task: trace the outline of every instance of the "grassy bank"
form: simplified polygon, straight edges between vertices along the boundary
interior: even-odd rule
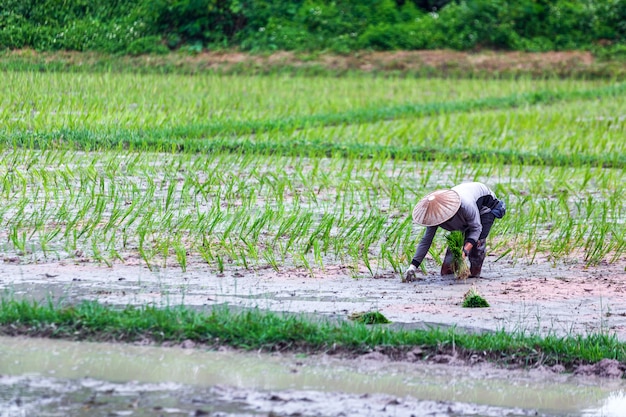
[[[509,366],[563,365],[568,371],[577,365],[597,362],[606,358],[626,362],[626,344],[619,342],[615,337],[604,334],[559,337],[553,336],[542,337],[530,334],[508,334],[503,332],[470,334],[454,330],[392,330],[386,325],[369,326],[350,322],[336,323],[322,320],[316,321],[295,315],[285,315],[254,310],[236,314],[220,307],[204,313],[181,306],[160,309],[148,306],[116,308],[92,302],[84,302],[75,306],[65,306],[51,302],[41,303],[3,298],[0,304],[0,333],[7,335],[20,335],[59,338],[73,340],[132,342],[149,340],[158,343],[190,340],[211,347],[225,345],[243,349],[313,353],[361,354],[373,350],[381,351],[396,359],[403,359],[410,350],[420,347],[422,359],[427,360],[436,354],[451,354],[466,358],[472,357]]]

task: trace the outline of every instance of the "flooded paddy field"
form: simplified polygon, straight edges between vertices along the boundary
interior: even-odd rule
[[[392,191],[405,177],[425,181],[426,187],[438,187],[464,176],[462,168],[436,164],[422,164],[423,171],[411,170],[410,163],[384,162],[384,173],[364,187],[371,163],[348,163],[352,173],[311,188],[289,166],[295,160],[286,158],[284,168],[276,169],[266,160],[259,165],[237,168],[240,157],[221,156],[209,165],[227,164],[233,175],[212,177],[217,190],[196,202],[187,193],[210,182],[203,172],[183,176],[155,154],[140,154],[123,186],[114,172],[101,181],[117,203],[106,203],[96,182],[79,193],[70,189],[89,183],[91,162],[104,171],[117,159],[113,153],[94,163],[96,155],[76,154],[77,174],[66,176],[68,186],[53,197],[39,177],[32,177],[23,196],[3,208],[5,218],[16,222],[0,233],[3,237],[0,289],[6,298],[57,302],[66,305],[88,300],[116,307],[131,305],[164,307],[182,305],[204,312],[219,307],[305,314],[312,318],[343,321],[356,312],[379,311],[391,320],[390,329],[452,328],[469,332],[505,331],[545,335],[610,334],[626,341],[625,259],[620,252],[603,255],[604,260],[590,265],[583,252],[569,250],[570,240],[559,240],[562,234],[586,236],[601,223],[587,199],[605,199],[605,213],[619,218],[622,209],[609,192],[624,174],[610,169],[595,178],[607,188],[565,193],[562,200],[550,196],[560,186],[578,187],[593,170],[521,170],[535,181],[514,177],[515,168],[505,167],[497,177],[489,166],[474,166],[473,173],[514,191],[510,218],[496,226],[481,278],[462,281],[439,276],[437,259],[443,247],[441,239],[426,261],[426,269],[417,282],[401,283],[401,274],[421,233],[403,215],[418,193]],[[68,345],[68,364],[58,369],[56,355],[37,362],[35,354],[9,362],[9,350],[29,351],[28,341],[18,350],[5,342],[2,348],[2,405],[6,415],[68,415],[363,416],[527,416],[620,416],[623,396],[623,365],[611,363],[605,368],[580,370],[577,374],[564,374],[562,369],[530,363],[526,371],[485,370],[485,361],[473,364],[450,355],[440,355],[438,364],[417,362],[410,356],[398,363],[375,351],[358,361],[338,357],[310,359],[307,366],[324,381],[312,383],[304,377],[300,358],[255,356],[251,361],[283,363],[269,370],[247,362],[245,375],[232,369],[233,364],[246,363],[239,352],[221,359],[199,357],[206,348],[187,343],[188,350],[152,347],[151,355],[188,358],[191,363],[179,366],[175,359],[145,363],[129,352],[131,364],[107,353],[136,347],[104,345],[104,352],[82,362],[80,351],[89,352],[89,344]],[[54,219],[61,215],[76,226],[77,234],[61,222],[29,231],[34,239],[28,240],[19,219]],[[559,224],[546,207],[557,209],[564,204],[572,206],[572,216],[590,216],[590,223]],[[319,179],[341,166],[341,161],[321,159],[299,169]],[[462,296],[474,285],[492,306],[485,309],[462,309]],[[607,241],[597,242],[599,253],[619,244],[620,235],[607,234]],[[542,202],[528,202],[525,192],[542,192]],[[318,236],[319,225],[334,216],[336,223]],[[196,158],[174,156],[178,164],[196,164]],[[239,190],[218,199],[225,183]],[[188,227],[184,233],[169,234],[168,227]],[[355,366],[357,376],[334,371]],[[203,229],[211,218],[218,219],[210,233]],[[12,367],[14,361],[32,365],[28,368]],[[204,362],[227,366],[226,370],[212,368]],[[92,201],[102,208],[100,215],[92,210]],[[551,171],[553,184],[541,179]],[[172,195],[168,209],[158,208]],[[54,350],[54,341],[40,342]],[[248,245],[256,238],[257,252]],[[372,216],[381,226],[371,227]],[[384,385],[371,383],[389,378]],[[152,175],[153,186],[144,175]],[[196,371],[205,376],[191,378]],[[355,233],[341,234],[352,227]],[[32,194],[44,196],[31,201]]]
[[[185,306],[202,312],[221,307],[307,315],[313,319],[343,321],[355,312],[378,311],[390,320],[389,329],[453,328],[465,332],[488,333],[498,331],[546,336],[609,335],[626,343],[626,229],[624,85],[603,80],[436,80],[383,77],[184,76],[172,75],[33,73],[8,72],[0,104],[0,289],[4,299],[46,302],[67,306],[91,300],[107,306]],[[479,357],[462,359],[449,352],[423,362],[414,351],[394,360],[375,349],[355,357],[325,354],[272,354],[217,350],[188,341],[145,346],[2,337],[0,341],[0,416],[112,416],[116,415],[309,416],[621,416],[626,408],[623,379],[625,364],[609,358],[565,373],[563,367],[533,361],[520,370],[499,369]],[[484,181],[507,203],[508,214],[494,225],[488,243],[488,256],[480,278],[461,281],[437,275],[446,239],[439,233],[417,282],[400,282],[423,231],[411,223],[410,210],[426,192],[468,181]],[[483,309],[462,309],[462,298],[471,286],[478,289],[491,305]]]
[[[178,347],[161,347],[62,341],[45,339],[0,338],[0,416],[176,416],[371,416],[555,416],[606,417],[621,416],[626,405],[626,386],[622,380],[561,375],[546,370],[506,371],[486,365],[473,367],[387,361],[373,356],[350,360],[324,355],[273,355],[237,352],[228,350],[210,351]]]

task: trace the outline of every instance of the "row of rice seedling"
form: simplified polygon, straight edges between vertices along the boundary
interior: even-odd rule
[[[472,151],[486,153],[495,152],[523,156],[541,155],[546,163],[558,163],[556,156],[561,156],[571,164],[578,162],[585,164],[592,156],[602,162],[623,161],[626,154],[626,114],[622,109],[626,108],[626,95],[609,100],[596,100],[559,103],[549,106],[530,106],[513,111],[509,109],[477,112],[466,112],[384,122],[313,128],[303,130],[294,135],[301,141],[307,143],[341,141],[344,145],[375,144],[383,146],[389,150],[394,149],[429,148],[444,153],[446,149],[455,149],[466,154]],[[258,136],[256,140],[269,140],[270,134]],[[538,157],[534,162],[540,162]]]
[[[125,131],[147,130],[150,137],[163,139],[174,136],[184,138],[244,134],[262,131],[292,131],[306,127],[357,123],[487,109],[506,108],[556,100],[588,99],[623,94],[624,86],[589,82],[530,82],[526,80],[506,81],[459,81],[451,84],[440,80],[417,80],[364,78],[314,79],[303,82],[283,77],[235,77],[219,78],[215,76],[181,77],[138,76],[129,74],[58,74],[6,73],[6,84],[0,92],[0,122],[6,134],[28,137],[29,133],[53,133],[57,136],[77,131],[106,136],[121,130]],[[361,94],[366,87],[369,94]]]
[[[1,220],[6,224],[6,251],[35,256],[68,256],[81,252],[108,263],[137,253],[147,264],[175,262],[185,268],[190,256],[200,256],[222,270],[230,263],[247,266],[264,264],[277,269],[284,265],[322,266],[328,261],[361,264],[375,274],[377,266],[398,270],[410,256],[417,237],[406,214],[423,192],[467,180],[481,180],[495,186],[515,213],[496,225],[501,229],[494,249],[505,256],[513,247],[531,262],[537,253],[546,252],[557,261],[582,247],[586,263],[617,259],[624,253],[622,170],[601,170],[592,166],[625,167],[622,85],[576,81],[459,81],[362,78],[295,80],[283,77],[158,76],[8,73],[0,107],[4,144],[59,150],[40,152],[24,150],[3,153],[2,194],[9,203],[0,209]],[[97,149],[119,149],[105,154],[70,151],[89,142]],[[147,150],[187,152],[183,154],[149,154]],[[506,164],[531,161],[537,167]],[[575,169],[549,167],[567,164]]]
[[[3,237],[0,248],[6,255],[18,255],[30,259],[44,256],[58,258],[85,256],[108,263],[139,256],[149,265],[175,264],[185,269],[191,259],[203,259],[220,272],[232,265],[243,267],[269,266],[276,269],[288,267],[323,268],[329,262],[365,267],[373,274],[404,268],[422,231],[412,225],[408,212],[426,190],[447,187],[464,180],[479,180],[494,185],[496,192],[506,198],[512,213],[496,224],[492,248],[495,254],[532,262],[537,253],[546,253],[555,261],[575,255],[590,264],[617,260],[626,253],[624,218],[624,171],[617,169],[507,166],[499,163],[469,165],[444,162],[415,163],[392,160],[378,154],[369,159],[331,158],[288,158],[218,153],[207,155],[109,152],[42,151],[18,150],[3,153],[0,162],[1,195],[5,203],[0,208]],[[437,257],[445,243],[441,236],[433,253]]]
[[[29,123],[33,128],[76,127],[97,127],[120,125],[136,128],[170,125],[188,125],[218,120],[269,120],[316,114],[334,114],[358,109],[385,107],[415,103],[466,101],[544,91],[551,91],[557,94],[606,86],[607,82],[571,81],[558,82],[523,79],[511,81],[477,80],[459,80],[384,78],[371,76],[334,78],[320,77],[303,78],[284,76],[220,76],[213,74],[194,76],[172,75],[167,76],[111,73],[86,74],[66,73],[4,72],[0,93],[0,120],[5,127],[9,123]]]
[[[393,158],[426,160],[431,159],[465,160],[485,162],[493,161],[494,153],[502,162],[556,165],[595,165],[619,167],[626,165],[624,154],[624,116],[620,113],[625,98],[618,95],[622,85],[583,90],[535,92],[525,96],[490,97],[467,102],[457,101],[356,109],[352,111],[256,121],[254,114],[247,120],[220,120],[182,126],[168,121],[164,125],[148,113],[141,112],[149,128],[121,128],[101,120],[94,126],[89,116],[77,110],[75,117],[76,124],[68,124],[60,130],[44,123],[38,127],[7,123],[2,135],[4,145],[46,148],[79,148],[92,149],[127,148],[139,150],[206,152],[222,151],[293,156],[341,156],[369,157],[374,154],[385,154]],[[490,110],[497,103],[509,105],[524,104],[521,109]],[[553,99],[566,101],[547,105]],[[237,135],[256,132],[252,137]],[[190,109],[184,109],[183,113],[195,114]],[[204,140],[190,139],[206,135]],[[567,101],[578,97],[586,100]],[[374,122],[389,117],[393,120]],[[604,95],[605,100],[594,100]]]

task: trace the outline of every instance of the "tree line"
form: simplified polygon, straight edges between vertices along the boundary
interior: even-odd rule
[[[69,50],[135,54],[164,52],[180,49],[197,52],[207,49],[238,49],[255,52],[279,50],[348,52],[360,50],[385,50],[444,49],[465,50],[488,49],[538,51],[603,49],[626,55],[626,0],[333,0],[98,0],[0,0],[0,49],[33,48],[39,50]]]

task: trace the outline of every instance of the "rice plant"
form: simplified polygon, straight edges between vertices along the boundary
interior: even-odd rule
[[[472,286],[464,295],[462,305],[462,307],[467,308],[485,308],[490,307],[489,303],[482,297],[476,287]]]
[[[4,252],[21,257],[70,258],[80,253],[107,264],[138,256],[149,266],[177,266],[184,270],[197,260],[209,263],[219,273],[228,268],[302,268],[312,273],[331,263],[344,263],[373,275],[405,267],[423,230],[411,224],[409,210],[427,191],[475,180],[485,182],[506,198],[512,214],[495,223],[490,246],[497,257],[519,257],[532,264],[542,252],[553,262],[575,257],[588,265],[619,261],[626,252],[624,170],[626,153],[623,85],[600,81],[462,80],[458,82],[367,77],[348,77],[339,79],[206,75],[200,76],[7,72],[0,88],[0,190],[4,203],[0,207]],[[440,253],[447,241],[437,237],[433,254]]]
[[[463,248],[465,241],[465,237],[463,233],[459,231],[452,231],[446,235],[447,246],[452,256],[452,261],[451,266],[455,276],[458,279],[465,279],[469,277],[470,273],[470,269],[464,254],[463,252]]]

